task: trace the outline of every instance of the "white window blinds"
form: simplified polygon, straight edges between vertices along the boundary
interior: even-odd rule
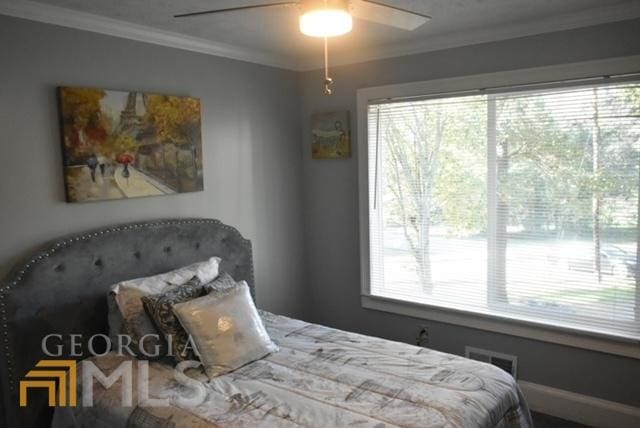
[[[640,278],[638,274],[640,158],[640,85],[635,83],[614,84],[370,104],[368,110],[370,294],[379,296],[640,340]]]

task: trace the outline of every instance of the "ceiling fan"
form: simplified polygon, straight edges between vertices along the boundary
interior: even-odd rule
[[[324,39],[325,78],[324,83],[324,93],[329,95],[333,92],[331,86],[333,81],[328,72],[328,38],[342,35],[351,31],[353,27],[353,17],[410,31],[414,30],[430,20],[430,16],[394,6],[388,5],[376,0],[299,0],[295,1],[282,1],[271,3],[240,6],[219,9],[199,11],[174,15],[175,18],[181,18],[262,8],[288,6],[296,6],[299,11],[299,28],[303,34]]]

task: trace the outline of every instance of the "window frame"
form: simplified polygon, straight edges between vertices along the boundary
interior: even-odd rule
[[[640,359],[640,342],[614,334],[585,331],[535,320],[531,320],[501,313],[478,312],[412,302],[373,295],[370,291],[369,201],[368,116],[368,107],[371,101],[398,98],[425,97],[435,97],[487,88],[542,85],[546,82],[554,82],[587,79],[594,76],[613,76],[640,72],[640,55],[508,71],[365,88],[357,89],[357,112],[358,173],[360,241],[361,301],[362,308],[392,313],[536,340]],[[560,83],[553,86],[571,86],[571,83]]]

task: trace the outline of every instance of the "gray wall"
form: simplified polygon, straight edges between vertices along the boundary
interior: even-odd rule
[[[307,279],[311,288],[312,320],[336,327],[408,342],[414,341],[419,324],[429,324],[431,348],[462,355],[465,344],[518,355],[521,379],[633,405],[640,406],[640,361],[434,322],[428,322],[361,308],[360,299],[357,152],[351,159],[330,161],[310,160],[309,115],[314,112],[348,108],[352,114],[352,136],[355,143],[356,89],[365,87],[516,69],[636,54],[640,54],[640,20],[635,20],[581,29],[384,60],[336,68],[332,73],[335,83],[335,94],[330,97],[323,96],[321,71],[304,73],[300,78],[302,125],[305,237],[307,248]]]
[[[298,316],[303,315],[306,294],[303,288],[303,249],[301,216],[301,172],[298,121],[297,75],[293,72],[54,26],[0,16],[0,205],[0,276],[36,246],[59,236],[105,225],[164,217],[199,216],[217,218],[238,228],[254,245],[258,304],[266,309]],[[204,191],[190,194],[77,204],[65,204],[55,88],[59,84],[189,95],[201,98],[203,111]]]

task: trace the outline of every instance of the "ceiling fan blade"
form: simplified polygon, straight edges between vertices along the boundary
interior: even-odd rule
[[[431,19],[431,16],[390,5],[374,0],[352,0],[352,13],[354,17],[398,28],[409,31],[413,31]]]
[[[240,11],[242,10],[253,9],[271,7],[277,6],[294,5],[299,3],[296,1],[285,1],[267,4],[251,5],[242,6],[227,8],[220,9],[201,11],[174,15],[174,18],[190,17],[195,16],[210,14],[214,14],[227,12]]]

